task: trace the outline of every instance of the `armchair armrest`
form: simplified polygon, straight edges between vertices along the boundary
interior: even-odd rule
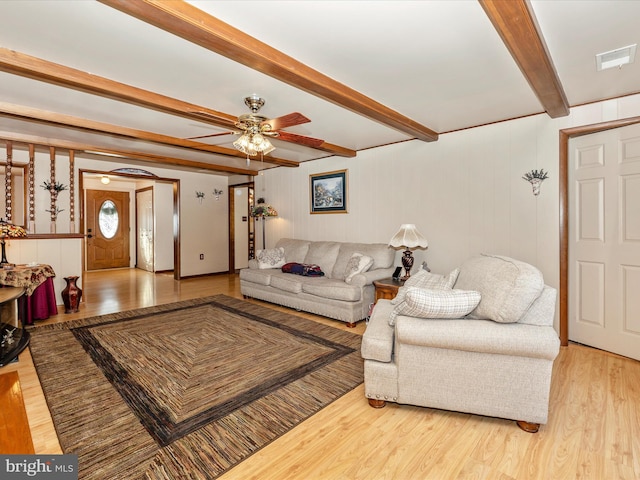
[[[393,356],[394,334],[394,327],[388,324],[388,319],[390,314],[394,307],[389,300],[382,299],[377,302],[362,339],[361,348],[361,356],[365,359],[378,361],[387,363],[391,362]]]

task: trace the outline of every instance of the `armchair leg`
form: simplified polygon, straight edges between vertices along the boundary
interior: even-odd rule
[[[356,323],[354,322],[347,322],[346,325],[348,328],[354,328],[356,327]]]
[[[375,399],[369,398],[368,401],[369,405],[374,408],[381,408],[385,407],[386,403],[384,400]]]
[[[541,424],[536,423],[532,423],[524,421],[516,421],[516,424],[524,431],[528,433],[534,433],[538,432],[540,425]]]

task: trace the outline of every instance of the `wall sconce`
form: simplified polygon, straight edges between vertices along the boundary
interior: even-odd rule
[[[542,169],[538,170],[533,170],[524,174],[522,178],[531,183],[533,191],[533,193],[536,197],[540,192],[540,187],[543,181],[548,178],[548,173]]]
[[[108,185],[110,183],[110,179],[107,175],[103,175],[100,180],[103,185]]]
[[[196,196],[200,204],[201,204],[203,200],[205,195],[204,192],[198,191],[196,191]]]
[[[223,194],[223,190],[214,189],[213,193],[215,196],[216,201],[218,201],[220,199],[220,195]]]

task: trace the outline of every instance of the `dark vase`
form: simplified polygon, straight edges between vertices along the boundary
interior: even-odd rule
[[[82,295],[82,291],[76,284],[78,276],[72,276],[68,277],[63,277],[67,284],[65,288],[61,293],[63,300],[65,308],[65,313],[79,312],[79,306]]]

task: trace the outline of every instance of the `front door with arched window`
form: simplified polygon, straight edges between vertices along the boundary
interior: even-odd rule
[[[87,238],[87,270],[92,270],[125,267],[130,267],[129,248],[129,192],[87,190],[86,214]]]

